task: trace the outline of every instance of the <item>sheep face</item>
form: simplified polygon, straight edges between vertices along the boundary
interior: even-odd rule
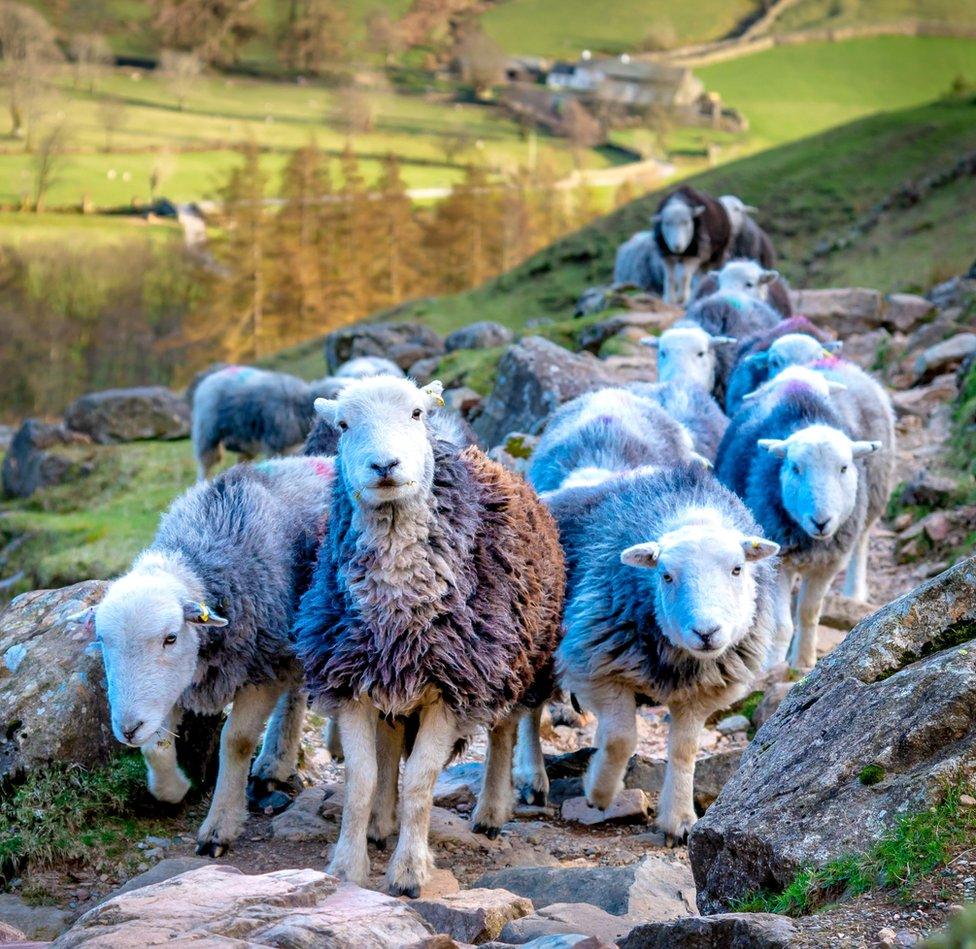
[[[736,260],[725,265],[719,272],[717,276],[719,291],[739,293],[765,302],[768,296],[768,285],[780,276],[776,270],[767,270],[753,260]]]
[[[621,561],[626,565],[653,570],[655,575],[655,613],[659,627],[672,646],[702,659],[715,659],[744,637],[753,623],[756,609],[757,586],[751,564],[778,553],[779,545],[759,537],[747,536],[718,522],[705,520],[687,525],[662,535],[656,542],[637,544],[621,552]]]
[[[713,337],[698,326],[671,327],[656,338],[652,337],[644,340],[644,344],[657,350],[657,368],[659,382],[683,382],[697,384],[709,392],[714,388],[717,359],[716,354],[721,347],[735,344],[736,340],[729,337]]]
[[[882,443],[873,441],[852,441],[845,433],[826,425],[812,425],[795,432],[787,440],[759,439],[759,446],[782,460],[779,474],[781,499],[786,512],[809,536],[817,540],[829,540],[851,515],[855,507],[858,484],[858,470],[854,460],[878,450]]]
[[[205,604],[190,601],[185,586],[171,574],[160,572],[137,572],[124,576],[114,583],[94,612],[96,636],[101,646],[106,673],[113,734],[119,741],[138,748],[157,738],[184,691],[191,686],[198,663],[200,628],[226,626],[227,621],[209,610]]]
[[[768,351],[768,363],[770,376],[774,376],[789,366],[810,366],[818,361],[839,351],[841,345],[832,343],[823,344],[810,335],[798,333],[790,333],[780,337],[771,344]]]
[[[704,207],[692,207],[679,196],[675,196],[668,200],[654,220],[660,224],[662,237],[669,250],[674,254],[679,255],[685,252],[694,238],[695,218],[703,213]]]
[[[740,234],[748,216],[758,212],[757,208],[746,204],[736,195],[724,195],[719,198],[720,203],[724,206],[729,218],[733,236]]]
[[[373,507],[388,503],[402,502],[430,489],[433,477],[434,459],[426,421],[429,412],[443,403],[440,382],[434,382],[421,389],[409,380],[384,376],[350,381],[335,400],[316,399],[315,410],[339,429],[338,461],[354,501]]]

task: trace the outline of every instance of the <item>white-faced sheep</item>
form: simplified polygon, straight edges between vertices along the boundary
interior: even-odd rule
[[[642,344],[656,350],[658,379],[662,382],[687,383],[697,385],[709,393],[721,393],[724,389],[724,378],[732,361],[737,342],[735,336],[713,335],[698,324],[680,320],[657,337],[647,337],[641,340]]]
[[[422,389],[405,380],[380,378],[357,382],[344,390],[336,401],[318,400],[316,409],[341,429],[328,535],[296,618],[296,637],[311,691],[337,719],[346,761],[346,787],[340,834],[329,872],[362,884],[368,875],[367,837],[382,841],[396,830],[397,778],[406,721],[416,723],[416,735],[404,768],[398,843],[386,873],[391,892],[416,896],[431,873],[432,861],[427,837],[434,782],[460,740],[481,724],[490,730],[483,789],[473,816],[475,830],[495,837],[513,807],[512,752],[517,720],[526,706],[537,706],[550,695],[552,657],[559,636],[564,580],[563,558],[554,521],[523,479],[487,459],[480,450],[443,439],[428,414],[441,402],[439,382]]]
[[[834,390],[827,396],[801,377],[811,370],[793,366],[768,383],[768,396],[757,398],[734,417],[720,449],[716,467],[719,478],[745,501],[769,536],[781,545],[782,560],[777,591],[777,636],[770,662],[782,661],[792,638],[791,665],[810,669],[816,661],[817,629],[824,595],[836,574],[849,561],[845,592],[860,599],[866,598],[865,567],[870,530],[884,509],[891,488],[894,454],[894,424],[890,402],[881,387],[858,369],[831,358],[823,374]],[[796,610],[798,629],[793,636],[792,589],[797,575],[801,579]]]
[[[229,366],[207,376],[194,389],[192,405],[192,442],[201,480],[205,479],[220,457],[222,446],[248,460],[260,454],[278,455],[287,453],[301,446],[310,431],[314,417],[313,403],[315,398],[331,387],[329,380],[311,384],[289,374],[242,366]]]
[[[758,208],[746,204],[736,195],[722,195],[719,199],[729,215],[732,229],[732,236],[730,244],[730,256],[745,258],[757,261],[765,268],[776,267],[776,256],[772,242],[766,233],[750,215],[758,213]]]
[[[728,419],[712,396],[702,387],[691,382],[680,381],[653,383],[632,383],[627,386],[628,390],[644,398],[650,399],[660,405],[670,417],[681,424],[692,436],[694,450],[710,462],[714,462],[720,442],[728,426]]]
[[[656,823],[673,838],[683,839],[696,821],[693,799],[694,770],[700,732],[708,716],[746,694],[769,648],[774,624],[775,544],[765,539],[745,506],[702,466],[694,464],[610,481],[591,489],[559,493],[552,506],[567,554],[568,576],[564,639],[556,655],[560,683],[598,716],[597,746],[584,779],[585,796],[594,807],[607,808],[621,788],[628,761],[636,746],[636,706],[640,703],[667,703],[670,714],[667,764]]]
[[[656,246],[665,268],[665,276],[663,297],[666,302],[684,304],[689,298],[693,281],[697,275],[720,267],[727,258],[731,240],[731,223],[725,207],[717,200],[691,186],[683,185],[670,193],[661,201],[653,217],[653,233]]]
[[[184,711],[214,715],[234,703],[221,735],[219,773],[210,809],[197,837],[197,853],[219,857],[239,834],[246,817],[245,792],[252,752],[267,722],[262,749],[252,768],[248,794],[255,803],[270,797],[294,772],[306,702],[302,671],[290,641],[291,620],[327,519],[327,501],[334,469],[331,459],[303,457],[240,465],[184,493],[162,517],[154,542],[137,558],[129,572],[111,584],[100,603],[77,618],[93,625],[104,659],[113,732],[119,741],[141,749],[147,765],[150,792],[161,801],[179,802],[190,786],[179,766],[172,738]]]
[[[782,336],[798,334],[813,338],[822,344],[824,352],[832,354],[839,352],[842,344],[832,340],[828,334],[804,317],[798,316],[783,320],[770,329],[746,338],[740,343],[734,368],[727,381],[725,401],[725,411],[730,418],[738,411],[744,395],[757,389],[769,378],[768,352],[773,343]]]
[[[659,295],[664,294],[665,276],[665,269],[652,231],[642,231],[636,233],[618,248],[615,257],[613,280],[613,285],[632,285]]]
[[[792,304],[788,285],[776,270],[766,269],[754,260],[735,259],[728,262],[720,270],[711,272],[698,283],[693,297],[694,301],[722,291],[737,293],[755,298],[767,304],[779,313],[783,319],[792,316]]]
[[[692,438],[689,432],[669,415],[658,403],[621,388],[607,388],[579,396],[559,408],[552,416],[532,456],[528,478],[538,492],[549,492],[560,488],[598,483],[615,474],[642,467],[691,461],[692,455]]]

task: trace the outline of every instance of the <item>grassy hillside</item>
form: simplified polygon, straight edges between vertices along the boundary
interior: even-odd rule
[[[968,176],[912,206],[894,208],[866,235],[842,250],[812,261],[806,258],[821,244],[843,237],[873,206],[908,184],[953,165],[962,155],[976,151],[976,98],[968,96],[896,112],[873,116],[812,137],[763,152],[693,177],[690,182],[713,193],[736,193],[762,209],[760,220],[773,236],[781,255],[781,269],[798,285],[868,284],[887,291],[922,289],[946,275],[967,269],[976,253],[976,180]],[[521,328],[529,318],[566,316],[583,287],[609,281],[615,247],[633,232],[645,226],[661,194],[654,192],[543,251],[513,271],[469,293],[414,303],[398,310],[398,317],[421,318],[441,332],[476,319],[490,319]]]
[[[976,6],[969,0],[800,0],[777,19],[773,32],[787,32],[802,29],[896,22],[915,19],[961,26],[976,27]]]

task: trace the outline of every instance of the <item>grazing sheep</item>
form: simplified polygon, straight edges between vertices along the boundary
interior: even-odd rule
[[[724,354],[734,351],[737,341],[734,337],[722,335],[712,335],[698,324],[682,320],[668,328],[658,337],[647,337],[641,340],[642,344],[656,350],[658,379],[662,382],[683,382],[697,385],[709,393],[723,392],[724,388],[724,376],[732,358]]]
[[[656,244],[653,231],[641,231],[636,233],[629,239],[618,247],[615,258],[613,277],[613,285],[632,285],[659,295],[663,295],[665,280],[665,268]]]
[[[694,450],[710,462],[714,462],[720,442],[728,425],[728,419],[714,399],[704,388],[691,382],[672,381],[660,383],[630,383],[627,388],[639,396],[653,400],[663,408],[671,418],[680,423],[692,436]]]
[[[792,304],[788,285],[776,270],[766,269],[755,261],[740,259],[728,261],[720,270],[710,273],[700,281],[694,293],[693,301],[722,291],[733,292],[752,297],[768,304],[784,318],[792,317]]]
[[[720,448],[715,470],[720,480],[743,499],[771,538],[780,544],[782,559],[777,592],[777,637],[769,662],[782,661],[793,636],[791,597],[795,576],[801,577],[797,606],[798,629],[790,656],[791,665],[810,669],[816,661],[816,634],[825,591],[848,559],[848,593],[864,599],[863,568],[870,528],[880,515],[889,494],[894,451],[893,415],[887,397],[871,378],[851,372],[845,363],[821,374],[836,390],[827,395],[807,380],[816,374],[803,367],[792,367],[770,382],[767,396],[755,399],[734,417]]]
[[[313,403],[315,398],[330,387],[329,379],[311,384],[289,374],[239,366],[230,366],[206,376],[195,388],[192,404],[192,440],[200,480],[205,480],[220,458],[222,446],[248,460],[260,454],[281,455],[301,446],[309,433],[314,418]]]
[[[758,213],[758,208],[743,203],[736,195],[723,195],[719,199],[729,215],[732,231],[732,237],[730,245],[730,256],[745,258],[757,261],[764,267],[771,268],[776,266],[776,254],[771,240],[764,230],[752,219],[751,215]]]
[[[769,377],[768,362],[768,350],[775,340],[785,335],[800,334],[812,337],[821,343],[826,351],[834,353],[839,350],[840,344],[832,341],[827,333],[817,327],[803,316],[785,319],[770,329],[751,336],[740,343],[736,364],[728,379],[725,400],[725,412],[731,418],[738,410],[744,395],[757,389]]]
[[[538,492],[548,492],[563,487],[597,483],[614,474],[644,466],[688,462],[692,455],[692,439],[688,431],[678,422],[672,419],[657,401],[651,401],[623,388],[607,388],[579,396],[562,406],[551,416],[545,431],[533,453],[528,478]]]
[[[622,787],[626,766],[636,746],[636,705],[666,702],[670,715],[667,764],[656,823],[673,838],[683,839],[696,821],[693,799],[694,768],[700,732],[708,716],[746,694],[769,648],[773,630],[776,544],[764,539],[746,507],[701,465],[689,465],[611,480],[596,488],[559,493],[552,506],[567,555],[568,575],[564,638],[556,657],[561,684],[598,717],[597,746],[583,783],[587,799],[594,807],[607,808]]]
[[[168,803],[182,800],[191,785],[179,767],[172,739],[183,711],[216,715],[231,701],[233,708],[221,734],[219,771],[210,809],[197,837],[197,854],[219,857],[238,835],[246,818],[245,791],[252,752],[267,722],[262,749],[251,770],[250,797],[259,803],[293,774],[306,704],[303,675],[290,641],[291,620],[327,519],[327,499],[335,468],[329,458],[295,458],[235,466],[208,483],[200,483],[176,500],[163,516],[153,543],[137,558],[129,572],[111,584],[100,603],[76,617],[93,624],[104,657],[113,732],[120,742],[140,748],[146,761],[150,793]]]
[[[727,257],[731,240],[731,224],[726,208],[718,201],[686,184],[669,193],[661,202],[653,218],[653,233],[656,247],[664,265],[665,273],[663,298],[668,303],[684,304],[689,298],[693,279],[699,274],[721,267]]]
[[[546,700],[552,691],[551,666],[559,635],[564,581],[563,558],[553,518],[524,481],[472,447],[460,449],[428,415],[441,402],[439,382],[420,389],[407,380],[376,378],[350,384],[335,401],[318,400],[315,409],[341,429],[328,533],[294,626],[311,693],[337,718],[347,769],[341,831],[328,872],[362,884],[368,875],[367,836],[382,841],[396,830],[397,778],[406,722],[417,731],[404,769],[398,843],[386,873],[391,893],[417,896],[433,865],[427,839],[434,781],[460,741],[481,724],[490,730],[483,789],[473,816],[475,830],[496,837],[513,806],[512,752],[518,716]],[[533,775],[537,788],[547,788],[545,773]]]
[[[782,319],[781,315],[767,304],[753,297],[733,291],[721,291],[693,302],[686,311],[685,320],[699,325],[713,336],[731,336],[738,340],[773,329]]]

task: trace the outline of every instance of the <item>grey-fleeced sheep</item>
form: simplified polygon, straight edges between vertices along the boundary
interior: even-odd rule
[[[614,285],[633,285],[660,295],[664,293],[665,268],[656,244],[653,231],[641,231],[636,233],[618,248],[615,257],[613,280]]]
[[[751,216],[759,211],[756,207],[746,204],[735,195],[723,195],[719,199],[729,215],[732,228],[732,237],[730,245],[730,256],[745,258],[757,261],[765,268],[776,267],[776,255],[772,242],[766,233]]]
[[[816,661],[816,639],[823,598],[835,575],[848,563],[844,592],[859,599],[866,599],[866,559],[871,527],[881,515],[890,493],[894,461],[894,421],[889,399],[881,387],[857,368],[832,358],[820,364],[819,374],[836,390],[827,394],[805,381],[804,374],[817,375],[804,367],[791,367],[766,384],[770,390],[742,408],[731,423],[719,451],[716,467],[718,477],[744,500],[770,537],[781,544],[782,562],[777,593],[777,636],[770,662],[782,661],[792,638],[791,663],[801,669],[811,668]],[[796,611],[798,629],[793,636],[792,587],[797,575],[801,580]]]
[[[362,884],[369,872],[367,837],[384,840],[397,829],[397,782],[407,722],[418,727],[404,767],[398,843],[386,873],[392,893],[418,896],[433,867],[427,836],[434,782],[461,739],[483,724],[490,731],[483,789],[473,816],[475,830],[496,837],[514,804],[512,754],[517,721],[550,697],[553,654],[560,632],[564,578],[563,557],[553,519],[525,482],[472,447],[460,449],[452,436],[446,440],[428,413],[441,402],[439,382],[420,389],[408,380],[379,378],[359,381],[344,389],[336,401],[318,400],[315,409],[341,430],[328,534],[296,618],[295,634],[311,692],[337,718],[346,764],[346,787],[340,834],[329,872]],[[542,794],[548,786],[538,748],[528,778]]]
[[[75,618],[93,624],[104,658],[113,731],[119,741],[141,749],[147,764],[149,789],[156,798],[173,803],[182,800],[190,786],[178,764],[172,736],[184,711],[216,715],[230,703],[234,705],[221,735],[219,772],[210,810],[198,833],[197,853],[219,857],[238,835],[246,818],[245,789],[252,752],[267,722],[261,753],[253,765],[248,795],[257,803],[281,797],[279,786],[294,772],[306,702],[302,671],[290,642],[292,613],[306,584],[317,544],[326,527],[328,495],[335,469],[330,458],[294,458],[235,466],[208,483],[199,483],[174,502],[162,517],[154,541],[135,561],[130,571],[110,585],[100,603]]]
[[[239,454],[244,461],[261,454],[278,455],[290,452],[301,446],[311,429],[314,417],[313,400],[333,385],[328,379],[311,384],[289,374],[242,366],[229,366],[207,376],[195,388],[192,405],[192,441],[200,479],[205,479],[220,457],[222,447]]]
[[[746,694],[769,648],[774,625],[774,556],[778,545],[765,540],[745,506],[700,464],[610,480],[598,486],[556,493],[551,503],[567,556],[568,573],[565,636],[556,656],[560,683],[598,716],[597,749],[590,761],[583,784],[587,799],[594,807],[607,808],[622,787],[627,763],[636,746],[636,704],[667,703],[670,714],[667,764],[656,823],[672,837],[682,840],[696,821],[692,791],[699,736],[707,717]]]
[[[724,391],[725,381],[733,362],[737,341],[734,336],[713,335],[697,323],[683,320],[674,324],[657,337],[645,337],[640,343],[656,350],[658,379],[663,382],[692,383],[719,397]]]
[[[638,395],[656,402],[667,412],[670,417],[681,424],[692,436],[694,450],[709,461],[714,462],[720,442],[728,426],[728,419],[715,400],[703,387],[690,382],[641,383],[630,383],[626,388]]]
[[[696,286],[693,301],[722,291],[738,293],[758,299],[767,304],[779,313],[783,319],[792,316],[792,303],[788,284],[776,270],[763,268],[757,261],[740,259],[729,260],[720,270],[707,274]]]
[[[682,425],[669,416],[656,400],[647,399],[623,388],[607,388],[579,396],[561,407],[553,414],[533,454],[528,475],[530,483],[540,492],[599,482],[616,474],[643,467],[689,462],[692,456],[692,436]]]
[[[682,185],[664,197],[654,214],[652,234],[665,270],[663,298],[668,303],[684,304],[689,298],[693,280],[700,275],[721,266],[728,257],[731,239],[731,224],[727,210],[719,201],[688,185]]]

